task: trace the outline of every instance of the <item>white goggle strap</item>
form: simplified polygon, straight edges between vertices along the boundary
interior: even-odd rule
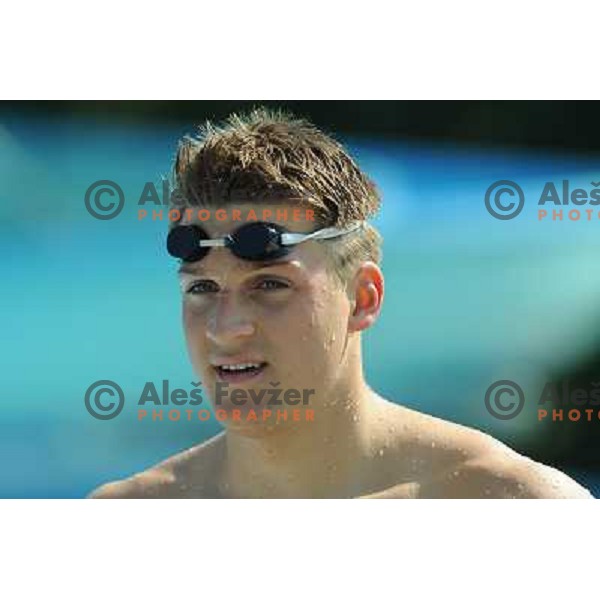
[[[355,231],[360,228],[364,228],[364,220],[348,228],[342,229],[331,227],[318,230],[309,234],[297,233],[283,233],[281,236],[281,243],[285,246],[298,244],[302,242],[310,240],[329,239],[341,236]],[[201,247],[225,247],[227,244],[228,237],[202,240],[197,244]]]
[[[308,240],[330,239],[344,235],[355,231],[364,227],[364,220],[348,228],[342,229],[331,227],[318,230],[309,234],[297,233],[285,233],[281,235],[281,242],[283,246],[295,245]]]

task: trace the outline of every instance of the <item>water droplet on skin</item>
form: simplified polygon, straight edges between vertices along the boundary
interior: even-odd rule
[[[352,416],[352,421],[354,422],[358,422],[359,420],[358,414],[357,416],[356,414]]]
[[[435,442],[432,441],[431,444],[431,448],[434,449],[435,449],[436,445]]]
[[[503,497],[509,499],[516,499],[516,497],[513,492],[513,491],[508,488],[509,487],[504,487],[503,490]]]
[[[378,452],[378,456],[381,457],[384,455],[384,449],[382,448],[380,448]]]

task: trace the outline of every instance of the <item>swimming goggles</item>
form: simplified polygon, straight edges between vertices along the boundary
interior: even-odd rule
[[[347,228],[342,229],[331,227],[318,230],[311,233],[292,233],[280,226],[272,223],[262,222],[254,222],[243,225],[231,233],[221,238],[210,239],[205,230],[199,225],[178,225],[170,231],[167,238],[167,249],[169,254],[186,262],[192,262],[202,260],[208,253],[212,247],[226,247],[238,258],[250,261],[264,261],[281,258],[292,251],[292,247],[305,241],[330,239],[354,232],[365,224],[361,221]]]

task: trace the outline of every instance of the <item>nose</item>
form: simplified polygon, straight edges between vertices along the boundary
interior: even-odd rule
[[[256,329],[251,310],[237,294],[231,293],[223,293],[216,301],[208,318],[207,327],[207,335],[210,341],[223,346],[240,339],[254,335]]]

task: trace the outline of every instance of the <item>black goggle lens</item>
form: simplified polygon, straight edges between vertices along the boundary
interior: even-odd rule
[[[286,230],[276,225],[257,222],[244,225],[226,237],[225,245],[232,251],[234,255],[244,260],[257,261],[276,259],[286,255],[290,252],[292,248],[281,245],[281,235]],[[202,227],[195,225],[182,225],[174,228],[169,232],[167,239],[167,249],[169,254],[186,262],[192,262],[202,260],[208,253],[211,248],[198,246],[200,241],[210,239]]]
[[[259,223],[250,223],[238,229],[230,235],[227,245],[236,256],[243,259],[256,261],[280,258],[290,252],[290,248],[281,245],[281,233],[285,231],[271,224]]]
[[[169,233],[167,239],[167,250],[169,254],[186,262],[193,262],[203,259],[211,248],[199,246],[199,242],[208,238],[206,232],[200,227],[193,225],[186,225],[173,228]]]

